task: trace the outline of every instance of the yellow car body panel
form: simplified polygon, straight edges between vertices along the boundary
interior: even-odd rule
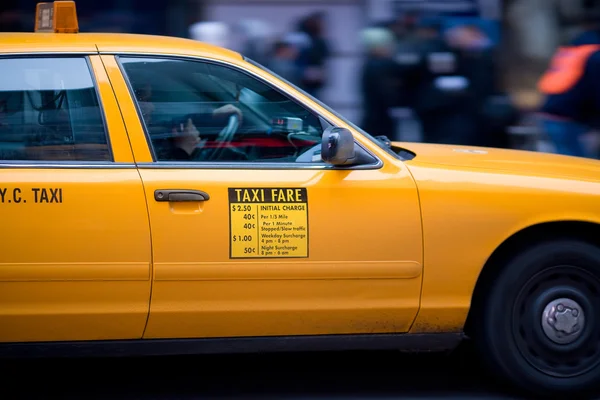
[[[412,233],[420,231],[419,207],[413,181],[407,172],[391,171],[261,171],[260,175],[248,170],[199,170],[195,171],[140,169],[147,197],[152,198],[155,190],[178,187],[207,191],[212,199],[204,204],[166,203],[150,202],[149,207],[153,241],[154,281],[146,338],[255,336],[359,333],[400,333],[408,331],[418,310],[422,275],[422,244],[420,236]],[[306,188],[308,192],[308,258],[229,259],[229,229],[239,237],[255,235],[256,228],[243,229],[243,213],[230,226],[228,192],[232,188]],[[365,190],[370,192],[369,206],[365,206]]]
[[[124,123],[127,128],[128,137],[130,146],[130,151],[135,148],[135,162],[152,162],[152,156],[144,130],[142,123],[140,121],[133,99],[130,94],[125,80],[121,74],[118,64],[113,56],[100,56],[102,62],[105,68],[106,73],[110,76],[109,80],[115,93],[120,93],[119,101],[119,105]],[[129,110],[123,113],[123,109]]]
[[[511,150],[443,145],[394,143],[416,152],[417,157],[406,163],[418,184],[423,219],[425,268],[421,308],[411,333],[462,331],[470,307],[473,290],[480,272],[492,253],[507,239],[518,232],[535,225],[552,222],[573,221],[600,223],[600,162],[593,160],[557,155]]]
[[[195,41],[172,37],[113,33],[88,33],[66,34],[42,33],[4,33],[0,33],[1,53],[18,53],[25,54],[48,53],[94,53],[107,51],[112,52],[127,53],[131,52],[140,53],[189,55],[211,57],[219,59],[243,59],[238,53],[225,49]]]
[[[100,53],[108,52],[112,53],[127,54],[131,53],[140,54],[152,54],[175,55],[199,57],[217,59],[223,61],[240,61],[244,58],[238,53],[227,49],[206,44],[198,41],[173,37],[127,34],[127,40],[123,40],[123,35],[119,34],[89,34],[91,39],[96,45]]]
[[[2,45],[0,48],[0,54],[25,54],[48,53],[93,53],[97,51],[94,41],[87,40],[86,35],[77,34],[61,35],[50,33],[8,33],[4,32],[0,34],[0,41]]]
[[[239,54],[189,40],[138,35],[94,34],[0,34],[0,53],[88,53],[102,101],[116,163],[123,163],[123,168],[91,169],[0,169],[0,183],[10,193],[17,187],[27,194],[35,187],[61,187],[65,198],[60,207],[42,208],[32,202],[25,205],[1,204],[0,219],[12,228],[0,234],[0,241],[6,245],[0,255],[0,342],[145,338],[187,338],[362,333],[461,332],[468,313],[475,284],[489,256],[508,238],[526,227],[545,222],[572,220],[600,223],[599,196],[600,162],[528,152],[416,144],[400,144],[417,154],[414,159],[402,163],[344,121],[286,83],[244,60]],[[270,83],[338,126],[350,129],[356,141],[382,162],[381,168],[359,170],[307,169],[160,168],[154,165],[145,132],[126,81],[113,54],[163,55],[214,60],[246,70]],[[230,188],[250,189],[307,189],[308,257],[261,259],[231,257]],[[206,191],[211,197],[207,202],[175,203],[155,201],[155,192],[177,188]]]
[[[444,169],[451,170],[455,167],[459,169],[468,168],[503,172],[507,175],[521,175],[537,177],[559,177],[600,182],[600,164],[598,160],[537,152],[504,149],[425,144],[421,143],[408,143],[394,142],[398,146],[407,148],[417,153],[419,157],[412,160],[420,165],[443,165]],[[501,181],[501,177],[492,182],[505,186],[514,183]],[[518,181],[513,184],[519,186]]]
[[[123,120],[99,56],[91,56],[90,61],[95,77],[110,139],[116,168],[65,168],[30,166],[0,168],[0,220],[6,228],[0,231],[1,250],[0,255],[0,342],[62,341],[71,340],[133,339],[142,337],[149,311],[151,280],[150,234],[144,194],[139,174],[132,163],[133,157]]]

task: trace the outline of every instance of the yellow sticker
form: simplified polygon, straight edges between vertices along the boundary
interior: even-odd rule
[[[228,188],[230,213],[230,258],[308,258],[308,201],[306,188]]]

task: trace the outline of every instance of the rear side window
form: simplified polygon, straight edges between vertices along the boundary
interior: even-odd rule
[[[89,66],[86,57],[64,58],[0,58],[0,160],[7,161],[111,161],[112,158],[99,102]]]

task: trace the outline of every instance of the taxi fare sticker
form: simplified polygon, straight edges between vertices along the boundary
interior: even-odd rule
[[[230,228],[230,258],[303,258],[308,257],[308,201],[306,188],[228,188]]]

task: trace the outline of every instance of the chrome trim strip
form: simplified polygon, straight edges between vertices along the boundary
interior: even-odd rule
[[[242,162],[236,163],[230,162],[218,164],[207,162],[163,161],[151,162],[138,163],[138,168],[141,169],[231,169],[245,170],[249,169],[264,170],[355,170],[368,170],[381,168],[382,164],[372,164],[346,167],[330,165],[312,165],[309,163],[270,163],[248,162]]]
[[[219,62],[227,62],[227,60],[223,58],[217,57],[212,57],[208,55],[201,56],[185,54],[171,53],[166,53],[158,49],[157,52],[153,52],[146,50],[141,51],[137,50],[121,50],[119,51],[98,51],[97,55],[107,55],[120,56],[118,55],[131,56],[154,57],[175,58],[179,58],[199,60],[207,60]],[[238,55],[237,59],[240,61],[244,61],[244,57],[242,55]]]
[[[228,67],[250,76],[256,79],[291,99],[312,112],[315,116],[319,117],[331,125],[335,125],[333,122],[324,116],[312,106],[308,105],[306,102],[294,95],[286,92],[281,88],[266,80],[262,77],[248,70],[242,68],[225,60],[210,58],[199,56],[158,53],[134,52],[99,52],[100,55],[111,55],[115,56],[122,74],[128,84],[129,90],[138,112],[138,117],[142,123],[147,141],[151,140],[145,128],[145,122],[139,113],[137,101],[130,85],[129,80],[118,58],[119,55],[145,57],[175,59],[192,60],[202,62],[207,62]],[[325,167],[313,166],[303,167],[310,169],[342,169],[346,170],[361,169],[379,169],[384,165],[383,161],[371,151],[363,146],[362,144],[354,141],[359,147],[376,160],[373,164],[349,167],[323,166]],[[154,160],[162,165],[166,165],[167,163],[156,161],[153,148],[150,142],[149,145]],[[283,168],[285,169],[299,169],[300,163],[288,163],[294,167]],[[186,163],[186,165],[199,164],[197,163]],[[218,165],[210,169],[219,169]],[[259,164],[257,163],[245,163],[248,164]],[[143,163],[139,166],[149,164]],[[238,169],[241,167],[237,166],[234,168]],[[210,163],[206,163],[208,168]],[[283,169],[279,167],[273,169]],[[285,164],[281,162],[279,165]],[[242,163],[237,165],[244,165]]]
[[[133,163],[126,163],[100,162],[96,163],[92,162],[51,162],[43,161],[37,162],[25,161],[21,162],[17,161],[0,161],[0,169],[9,169],[13,168],[26,169],[30,168],[39,169],[135,169],[136,165]]]
[[[78,55],[90,56],[95,55],[99,55],[98,51],[65,51],[61,50],[57,51],[24,51],[22,52],[0,52],[0,58],[5,57],[15,57],[48,56],[52,57],[56,56],[58,57]]]

